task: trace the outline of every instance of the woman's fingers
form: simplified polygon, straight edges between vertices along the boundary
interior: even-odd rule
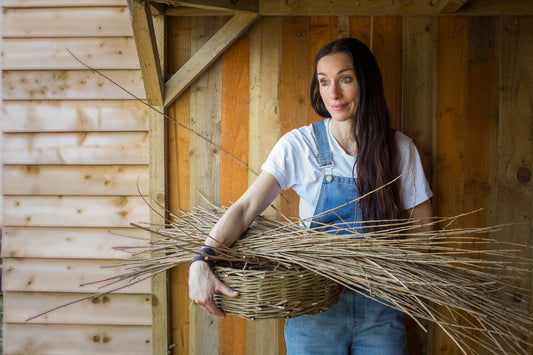
[[[225,313],[219,308],[218,308],[213,299],[214,294],[217,292],[221,293],[229,297],[238,297],[238,292],[232,289],[219,280],[206,263],[198,261],[191,264],[189,271],[189,296],[192,301],[211,314],[221,317],[225,317]]]

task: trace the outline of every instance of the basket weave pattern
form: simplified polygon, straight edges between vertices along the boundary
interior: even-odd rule
[[[215,295],[215,301],[226,313],[238,315],[247,319],[291,318],[306,314],[314,314],[321,313],[337,303],[342,287],[327,278],[305,269],[299,269],[261,270],[247,269],[243,270],[222,266],[215,266],[214,272],[226,285],[239,292],[239,297],[232,298],[219,294]]]

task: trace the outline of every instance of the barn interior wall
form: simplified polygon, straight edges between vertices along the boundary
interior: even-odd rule
[[[269,151],[278,138],[290,129],[319,120],[309,105],[308,92],[314,54],[324,44],[341,36],[354,36],[369,44],[378,61],[384,80],[386,96],[394,128],[402,131],[412,138],[418,147],[426,173],[435,194],[433,200],[435,215],[447,216],[483,209],[457,222],[459,227],[515,222],[526,222],[495,236],[505,240],[529,243],[531,232],[531,144],[533,64],[533,18],[526,16],[442,16],[438,17],[410,16],[316,16],[296,17],[261,17],[168,111],[173,119],[193,125],[199,132],[221,145],[257,172]],[[253,353],[284,354],[283,321],[246,321],[230,316],[221,320],[209,317],[189,305],[186,290],[187,268],[177,268],[171,275],[172,340],[175,354],[212,352],[238,354]],[[255,175],[197,138],[170,122],[168,126],[168,204],[171,209],[199,204],[199,192],[217,204],[226,204],[238,198]],[[178,17],[169,19],[167,28],[168,72],[174,72],[194,52],[196,47],[228,19],[223,17]],[[410,353],[444,354],[457,353],[457,347],[439,330],[431,330],[428,335],[408,320]],[[289,204],[277,201],[284,215],[293,215]],[[291,206],[298,206],[294,194],[287,193]],[[517,280],[528,288],[530,280]]]

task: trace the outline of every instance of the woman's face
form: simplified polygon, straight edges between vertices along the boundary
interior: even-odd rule
[[[357,108],[359,100],[359,88],[352,61],[350,56],[345,53],[334,53],[336,54],[327,55],[321,58],[317,64],[317,78],[319,85],[321,97],[332,119],[339,122],[350,120],[354,118]]]

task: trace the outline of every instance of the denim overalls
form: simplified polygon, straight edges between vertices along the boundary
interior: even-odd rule
[[[346,289],[341,295],[338,303],[327,311],[316,315],[306,315],[287,320],[285,326],[285,336],[288,355],[308,354],[335,355],[359,354],[364,355],[398,355],[406,353],[406,343],[405,328],[403,322],[403,313],[364,296],[353,291]],[[358,191],[352,178],[341,177],[331,175],[332,157],[328,141],[325,123],[321,121],[313,125],[318,147],[320,168],[325,172],[315,213],[319,217],[312,220],[311,227],[323,226],[329,233],[347,233],[346,228],[358,228],[357,222],[361,220],[361,213],[359,205],[355,202],[348,203],[358,197]],[[329,213],[321,214],[344,204],[344,206]]]

